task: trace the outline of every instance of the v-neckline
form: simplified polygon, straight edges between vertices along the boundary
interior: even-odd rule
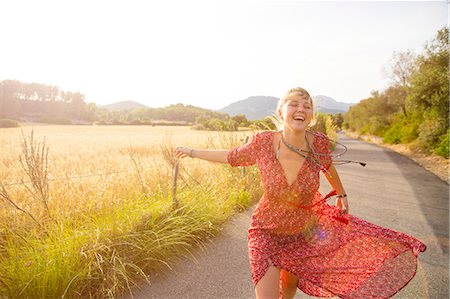
[[[275,152],[274,141],[274,137],[276,132],[273,132],[271,140],[271,147],[270,147],[272,154],[273,159],[277,161],[276,162],[279,166],[281,171],[283,174],[284,181],[287,185],[289,189],[290,188],[295,185],[299,178],[301,172],[302,174],[303,172],[303,168],[307,166],[305,165],[310,162],[309,158],[311,153],[309,152],[307,156],[303,162],[296,175],[295,178],[292,183],[289,183],[286,173],[286,172],[281,163],[277,158]],[[316,140],[316,138],[315,138],[310,146],[313,147]]]

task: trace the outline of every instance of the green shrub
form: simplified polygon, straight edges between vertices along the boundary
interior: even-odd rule
[[[416,139],[418,135],[418,131],[419,125],[418,123],[407,123],[402,127],[401,134],[402,134],[401,143],[408,143]]]
[[[450,130],[447,130],[447,132],[445,135],[441,136],[439,146],[436,148],[435,153],[436,154],[445,158],[449,158],[449,140]]]
[[[332,139],[335,139],[337,136],[337,127],[333,119],[332,115],[319,112],[317,115],[316,123],[311,128],[315,131],[322,132]]]
[[[445,135],[448,129],[448,125],[444,119],[440,118],[438,109],[434,108],[426,112],[423,117],[424,121],[421,123],[419,131],[419,139],[420,145],[425,151],[431,152],[438,147],[441,141],[441,137]]]
[[[239,123],[232,119],[226,119],[224,120],[216,118],[209,119],[205,118],[197,118],[197,123],[191,128],[198,130],[222,131],[237,131],[239,126]]]
[[[266,116],[265,118],[258,120],[252,120],[249,125],[250,129],[255,130],[277,130],[277,125],[273,122],[275,121],[276,122],[272,116]]]
[[[383,137],[383,141],[386,143],[393,144],[397,144],[401,142],[401,124],[399,123],[394,123],[387,131],[384,135]]]
[[[418,129],[421,122],[421,118],[417,116],[412,116],[406,117],[402,114],[398,114],[393,117],[392,125],[390,125],[382,136],[384,137],[384,142],[391,144],[408,143],[414,140],[418,137],[419,133]]]

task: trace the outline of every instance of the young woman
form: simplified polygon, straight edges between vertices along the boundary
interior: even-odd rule
[[[228,150],[204,150],[180,147],[176,151],[176,158],[188,157],[217,162],[228,163],[233,166],[246,166],[258,164],[264,189],[264,194],[252,216],[248,236],[248,249],[256,298],[294,298],[297,288],[310,295],[320,297],[365,298],[388,298],[405,286],[415,274],[418,253],[426,250],[425,244],[408,235],[372,224],[349,214],[348,198],[330,157],[329,140],[323,133],[314,132],[308,129],[314,117],[312,99],[307,91],[302,88],[293,88],[278,103],[277,112],[282,124],[282,130],[257,133],[247,144]],[[321,171],[335,191],[324,198],[318,191]],[[337,198],[336,206],[327,204],[326,199],[334,193]]]

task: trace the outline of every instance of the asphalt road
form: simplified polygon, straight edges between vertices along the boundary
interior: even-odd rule
[[[350,213],[369,222],[409,234],[424,242],[427,246],[427,250],[419,255],[418,271],[412,281],[392,298],[433,298],[440,299],[449,298],[449,185],[411,160],[388,149],[341,135],[339,140],[350,149],[344,158],[367,162],[367,167],[362,167],[356,164],[337,166],[341,179],[349,196]],[[193,257],[179,260],[173,270],[149,276],[150,285],[144,283],[133,291],[134,298],[166,298],[170,299],[191,298],[255,298],[247,254],[247,229],[250,223],[250,216],[256,205],[248,210],[233,217],[214,240],[206,246],[206,250],[199,249],[193,252]],[[320,191],[324,194],[331,189],[323,177]],[[296,298],[318,298],[308,296],[297,289]],[[133,298],[129,294],[125,298]]]

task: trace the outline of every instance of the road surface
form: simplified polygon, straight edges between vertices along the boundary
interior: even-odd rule
[[[349,197],[350,213],[369,222],[409,234],[424,242],[427,246],[427,250],[419,255],[419,262],[416,275],[410,283],[392,298],[449,298],[449,185],[411,160],[388,149],[341,135],[339,140],[349,148],[348,153],[343,158],[367,162],[366,168],[356,164],[336,166]],[[153,275],[149,278],[151,285],[144,283],[138,288],[133,289],[133,298],[165,298],[169,299],[192,298],[255,298],[247,253],[247,230],[249,226],[251,213],[257,206],[253,206],[246,211],[235,216],[227,222],[220,234],[207,246],[206,250],[197,249],[193,253],[195,260],[191,257],[179,260],[173,270]],[[331,188],[322,176],[321,193],[326,194]],[[295,298],[318,298],[309,296],[298,290]],[[123,298],[132,298],[130,294]]]

